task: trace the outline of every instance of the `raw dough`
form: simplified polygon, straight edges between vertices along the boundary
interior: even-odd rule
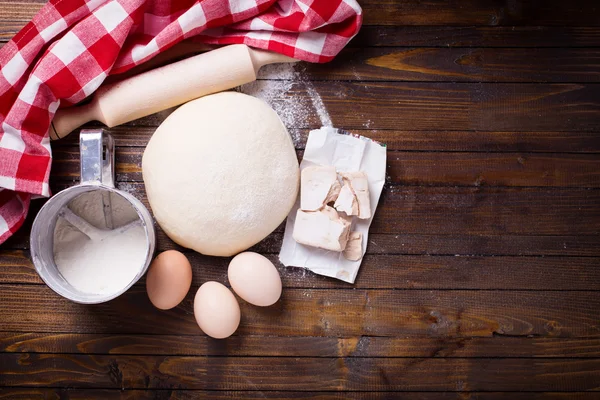
[[[279,226],[289,213],[297,198],[299,179],[299,168],[293,144],[289,135],[275,111],[261,100],[237,92],[226,92],[200,98],[183,105],[169,116],[155,132],[144,153],[142,164],[143,176],[149,201],[156,220],[169,237],[179,244],[207,255],[228,256],[236,254],[259,242]]]

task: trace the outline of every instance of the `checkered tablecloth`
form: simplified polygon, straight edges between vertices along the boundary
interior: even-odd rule
[[[0,244],[9,238],[22,224],[27,214],[32,197],[50,195],[48,182],[51,164],[51,151],[48,130],[56,109],[78,103],[96,90],[108,75],[124,72],[148,60],[179,42],[191,37],[208,44],[226,44],[243,43],[256,48],[266,49],[309,62],[328,62],[337,54],[359,30],[362,20],[362,12],[356,0],[55,0],[51,0],[0,52]]]

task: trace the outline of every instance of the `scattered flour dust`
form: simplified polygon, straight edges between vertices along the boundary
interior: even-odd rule
[[[240,86],[239,91],[263,100],[271,106],[277,113],[285,126],[289,129],[311,127],[310,116],[316,114],[320,120],[321,126],[332,126],[332,122],[322,99],[311,81],[305,77],[301,64],[292,63],[271,64],[262,68],[256,81]],[[292,138],[295,144],[299,143],[300,139],[298,131],[292,131]]]
[[[145,262],[147,250],[147,241],[143,225],[136,225],[123,232],[116,231],[101,240],[92,240],[61,217],[59,217],[54,233],[54,260],[61,274],[73,287],[82,292],[92,294],[113,294],[127,286],[135,277]],[[134,208],[122,197],[113,193],[109,193],[112,212],[112,221],[107,221],[102,210],[105,206],[101,190],[96,191],[83,193],[68,204],[71,211],[97,228],[102,229],[109,229],[110,225],[117,228],[134,221],[139,218]]]
[[[327,111],[322,99],[316,90],[313,84],[309,80],[306,83],[306,89],[311,99],[314,108],[318,115],[321,122],[322,127],[333,127],[331,119]]]

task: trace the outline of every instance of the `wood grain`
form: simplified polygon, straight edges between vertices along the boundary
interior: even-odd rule
[[[252,307],[242,301],[242,321],[236,335],[321,336],[385,336],[458,337],[504,335],[516,336],[563,337],[600,337],[600,329],[597,325],[597,312],[600,302],[596,292],[582,291],[460,291],[402,290],[370,290],[350,289],[286,289],[277,305],[266,308]],[[199,335],[200,331],[192,314],[192,305],[195,287],[178,307],[167,312],[156,310],[151,306],[144,287],[134,287],[114,301],[90,307],[69,302],[42,285],[16,285],[2,284],[0,288],[0,312],[1,330],[19,332],[166,334]]]
[[[349,129],[374,129],[442,131],[448,130],[501,131],[528,132],[533,131],[574,131],[595,132],[600,122],[600,85],[587,84],[462,83],[411,82],[347,82],[319,81],[310,83],[319,94],[336,128]],[[258,81],[245,87],[244,91],[264,97],[278,109],[296,110],[283,118],[288,128],[319,128],[322,124],[312,104],[306,82],[292,81],[289,89],[281,90],[281,85],[272,87],[267,81]],[[157,127],[169,113],[160,113],[134,121],[133,126]]]
[[[597,267],[600,259],[588,257],[553,257],[549,258],[537,257],[482,257],[379,255],[367,255],[363,261],[358,279],[353,288],[400,289],[507,289],[530,290],[597,290],[600,286],[600,271]],[[22,251],[0,252],[0,269],[4,272],[0,277],[0,283],[43,283],[35,271],[28,253]],[[280,264],[276,255],[267,256],[278,268],[285,288],[349,288],[346,283],[316,275],[299,268],[286,268]],[[227,284],[226,270],[231,258],[224,258],[204,256],[194,252],[185,252],[193,267],[193,285],[198,286],[208,280],[213,280]],[[536,279],[543,274],[544,280]],[[144,286],[144,280],[137,285]]]
[[[600,82],[600,76],[596,73],[600,67],[600,49],[528,48],[427,48],[387,47],[385,48],[352,48],[342,51],[335,60],[327,64],[300,64],[295,67],[296,73],[301,76],[306,74],[312,80],[383,81],[459,82]],[[271,77],[278,77],[267,69],[262,73]]]
[[[467,338],[375,337],[368,336],[350,337],[260,336],[248,335],[230,337],[226,345],[221,341],[202,336],[178,335],[128,335],[53,333],[22,333],[0,332],[0,352],[13,353],[50,353],[136,355],[227,356],[312,357],[423,357],[456,358],[520,357],[531,358],[596,358],[600,356],[600,338],[536,338],[514,337]]]
[[[570,236],[596,236],[600,231],[599,225],[591,223],[599,217],[600,211],[597,206],[600,201],[600,191],[593,189],[563,188],[515,188],[413,187],[392,186],[384,188],[370,231],[374,234],[460,235],[493,236],[499,235]],[[149,208],[143,184],[134,182],[118,182],[117,187],[136,196]],[[76,182],[50,185],[54,193]],[[284,227],[280,226],[275,232],[281,233]],[[595,243],[596,239],[591,238],[591,242]]]
[[[376,26],[363,25],[359,33],[350,43],[350,47],[391,47],[395,46],[424,47],[487,47],[502,48],[506,47],[517,48],[554,48],[558,47],[567,48],[600,47],[600,28],[596,27],[552,26],[433,26],[410,26],[406,25],[390,26]]]
[[[570,235],[542,234],[527,232],[523,234],[515,233],[505,234],[500,231],[491,234],[467,233],[456,231],[449,233],[411,233],[395,231],[397,233],[378,233],[371,229],[368,250],[369,254],[433,255],[479,255],[508,256],[512,255],[525,256],[579,256],[596,257],[600,256],[600,236],[574,232]],[[44,200],[37,200],[32,203],[30,211],[23,227],[12,237],[1,246],[8,250],[29,248],[29,234],[33,220]],[[283,227],[281,227],[251,249],[255,251],[270,254],[279,254],[283,233]],[[170,249],[184,250],[171,241],[157,225],[157,251]],[[143,199],[143,189],[130,183],[118,183],[119,187]],[[67,186],[66,185],[52,187],[55,192]],[[540,196],[545,196],[546,192],[540,192]],[[566,214],[556,218],[566,218]]]
[[[444,1],[436,0],[424,2],[412,0],[399,2],[395,0],[364,0],[360,2],[363,11],[365,25],[472,25],[495,26],[499,25],[582,26],[598,26],[597,13],[597,8],[594,2],[570,3],[564,3],[557,0],[546,1],[542,4],[533,1],[513,2],[506,0],[501,0],[490,2],[483,2],[475,0],[462,0]],[[45,2],[44,0],[20,1],[16,2],[3,0],[0,4],[0,19],[7,20],[28,21],[38,11]]]
[[[457,131],[448,130],[440,131],[412,131],[357,129],[348,131],[349,133],[365,136],[385,144],[390,151],[410,151],[489,152],[535,152],[556,153],[558,148],[563,153],[600,153],[600,142],[598,133],[577,131],[569,132],[519,132],[497,131],[493,132]],[[104,127],[113,137],[118,147],[145,147],[156,129],[155,127],[133,126],[126,125],[118,127],[108,128]],[[290,134],[297,149],[304,150],[309,133],[309,129],[289,129]],[[52,142],[53,148],[73,146],[78,146],[78,135],[71,135],[64,139]],[[85,126],[96,128],[103,127],[99,123],[92,123]],[[117,154],[125,150],[118,149]]]
[[[452,186],[506,186],[521,187],[532,186],[555,187],[586,187],[595,188],[600,187],[600,157],[593,154],[563,154],[495,153],[433,152],[395,152],[389,151],[387,155],[387,183],[397,185]],[[143,181],[141,164],[144,148],[119,148],[116,154],[116,177],[118,181],[129,182],[139,182]],[[52,176],[55,181],[63,179],[71,181],[79,176],[80,160],[78,147],[61,147],[54,149],[55,160],[52,167]],[[302,160],[303,152],[298,152],[298,158]]]
[[[496,132],[501,131],[527,132],[538,131],[572,131],[595,132],[600,122],[600,85],[588,84],[529,84],[404,82],[337,82],[327,81],[310,83],[320,95],[336,127],[349,130],[356,129],[427,131],[467,130]],[[288,128],[317,128],[322,125],[307,89],[307,82],[292,81],[289,90],[281,90],[281,86],[269,86],[268,81],[257,81],[243,91],[259,94],[279,109],[297,110],[283,118]],[[170,114],[166,111],[136,120],[129,126],[156,127]]]
[[[476,25],[491,26],[506,25],[575,26],[599,26],[597,3],[584,1],[565,4],[557,0],[546,1],[542,3],[528,0],[516,2],[505,0],[492,1],[462,0],[443,1],[439,0],[425,1],[367,0],[360,3],[363,9],[365,24],[390,25]]]
[[[587,400],[594,400],[598,397],[596,392],[531,392],[527,393],[509,392],[388,392],[384,391],[374,392],[326,392],[268,391],[220,391],[167,389],[159,390],[127,389],[80,389],[62,388],[58,389],[40,388],[6,388],[0,392],[0,399],[49,400],[62,400],[66,399],[75,400],[87,400],[92,399],[111,400],[115,399],[122,400],[152,399],[169,400],[188,400],[205,399],[212,400],[236,398],[241,399],[268,399],[275,400],[298,399],[323,400],[366,400],[388,400],[398,398],[409,400],[434,400],[438,399],[447,400],[502,400],[508,398],[516,400],[564,400],[568,399]]]
[[[592,48],[536,48],[430,48],[397,47],[361,48],[346,48],[331,62],[325,64],[303,63],[286,65],[278,64],[268,65],[260,69],[257,79],[264,80],[330,81],[334,80],[353,81],[372,81],[463,82],[519,82],[564,83],[574,82],[587,83],[599,83],[600,78],[596,72],[600,67],[600,50]],[[186,56],[196,55],[199,51],[191,51]],[[144,70],[153,68],[144,64]],[[118,75],[107,79],[119,78],[123,75]],[[185,58],[182,54],[178,59]],[[167,64],[166,59],[161,65]],[[160,62],[155,58],[153,62]]]
[[[368,254],[432,255],[443,255],[510,256],[571,256],[600,257],[600,236],[526,235],[484,235],[450,234],[446,235],[426,234],[375,234],[369,236]],[[17,249],[23,250],[29,248],[29,232],[33,216],[29,216],[24,227],[3,244],[3,249],[10,251]],[[282,243],[283,232],[279,231],[272,234],[251,248],[252,251],[267,254],[278,254]],[[162,251],[172,249],[185,250],[170,240],[158,226],[157,231],[158,236],[157,251]],[[35,210],[30,213],[35,215]]]
[[[577,390],[597,390],[600,377],[600,361],[593,359],[487,359],[387,358],[310,358],[254,357],[250,358],[142,356],[101,356],[42,354],[5,354],[0,354],[0,373],[6,386],[78,387],[103,388],[134,388],[238,390],[323,390],[338,391],[420,390],[435,391],[476,390],[562,391]]]
[[[225,282],[227,260],[188,253],[194,268],[193,290],[179,307],[166,313],[153,309],[146,297],[143,280],[118,300],[98,306],[82,306],[65,301],[41,283],[29,260],[27,231],[42,201],[35,201],[24,228],[0,248],[0,399],[222,399],[226,398],[385,399],[597,399],[600,388],[600,334],[598,323],[600,276],[600,194],[599,187],[600,65],[600,9],[595,2],[480,0],[432,1],[361,0],[366,26],[332,64],[263,69],[258,82],[245,90],[260,94],[286,113],[284,120],[299,151],[305,147],[308,130],[322,125],[307,89],[311,84],[322,98],[335,126],[379,140],[389,146],[389,177],[369,239],[368,251],[355,286],[278,265],[285,287],[283,300],[274,307],[259,310],[242,302],[242,325],[236,335],[223,342],[204,337],[193,320],[192,301],[197,285],[209,279]],[[110,130],[117,137],[120,187],[146,201],[139,166],[143,148],[168,111]],[[38,11],[45,0],[0,1],[0,47]],[[52,171],[54,192],[74,184],[79,174],[75,137],[53,145],[56,162]],[[281,227],[254,248],[276,261],[283,234]],[[158,249],[179,248],[158,229]]]
[[[512,25],[567,26],[596,26],[600,24],[596,18],[598,10],[595,2],[566,3],[555,0],[547,1],[541,4],[533,1],[512,2],[508,0],[489,1],[485,2],[474,0],[460,0],[444,1],[436,0],[424,2],[413,0],[399,2],[395,0],[364,0],[360,2],[363,11],[365,25],[447,25],[508,26]],[[0,20],[19,22],[23,25],[35,15],[46,1],[42,0],[20,1],[9,1],[5,0],[0,2]]]

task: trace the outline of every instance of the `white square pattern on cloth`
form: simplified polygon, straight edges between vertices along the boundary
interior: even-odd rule
[[[179,24],[182,29],[183,33],[185,34],[196,28],[206,25],[206,19],[204,11],[202,7],[201,3],[197,3],[179,17],[178,20]]]
[[[24,102],[28,104],[33,105],[36,97],[38,93],[39,87],[42,83],[40,79],[33,75],[28,79],[28,80],[24,87],[19,95],[19,99]]]
[[[6,224],[6,220],[0,214],[0,232],[3,232],[8,231],[9,228],[7,222]],[[0,175],[0,186],[1,184],[4,188],[5,186],[1,183],[4,177],[1,177]]]
[[[2,67],[2,74],[11,85],[15,84],[27,69],[28,65],[21,55],[21,53],[17,53],[7,64]]]
[[[87,0],[86,3],[87,6],[89,10],[93,12],[93,11],[101,5],[107,1],[105,0]]]
[[[107,76],[104,72],[99,75],[95,77],[85,85],[82,89],[86,96],[88,96],[94,92],[101,84]]]
[[[51,53],[61,60],[65,65],[69,64],[85,51],[87,50],[85,46],[77,36],[71,31],[61,38],[51,50]]]
[[[229,0],[230,9],[233,14],[240,13],[251,9],[256,7],[256,5],[257,5],[255,0]]]
[[[127,18],[129,17],[128,14],[123,7],[119,4],[115,2],[111,2],[95,10],[94,14],[99,21],[100,21],[107,31],[107,32],[111,32],[118,26]]]
[[[258,30],[258,31],[262,30],[273,31],[274,27],[266,22],[259,18],[256,18],[251,21],[250,29],[254,30]]]
[[[22,152],[25,150],[25,144],[21,137],[20,131],[11,126],[6,123],[2,123],[2,128],[4,132],[0,140],[0,147]],[[6,186],[0,185],[1,186],[7,188]]]
[[[41,30],[40,35],[44,40],[46,42],[48,42],[58,34],[64,30],[68,27],[64,19],[60,19],[53,23],[42,31]]]
[[[321,53],[327,37],[327,34],[316,32],[301,32],[298,36],[295,46],[300,49],[313,53]]]
[[[138,62],[144,58],[156,52],[158,52],[159,48],[156,39],[152,39],[147,45],[143,45],[135,46],[132,50],[132,57],[135,62]]]
[[[0,185],[3,189],[14,190],[16,186],[16,178],[8,177],[4,176],[0,176]],[[1,223],[2,225],[2,223],[6,224],[6,222],[2,216],[0,216],[0,229],[2,229]],[[3,229],[6,230],[6,228]]]
[[[252,31],[247,34],[248,38],[252,39],[268,41],[271,39],[272,33],[273,32],[263,31]]]

